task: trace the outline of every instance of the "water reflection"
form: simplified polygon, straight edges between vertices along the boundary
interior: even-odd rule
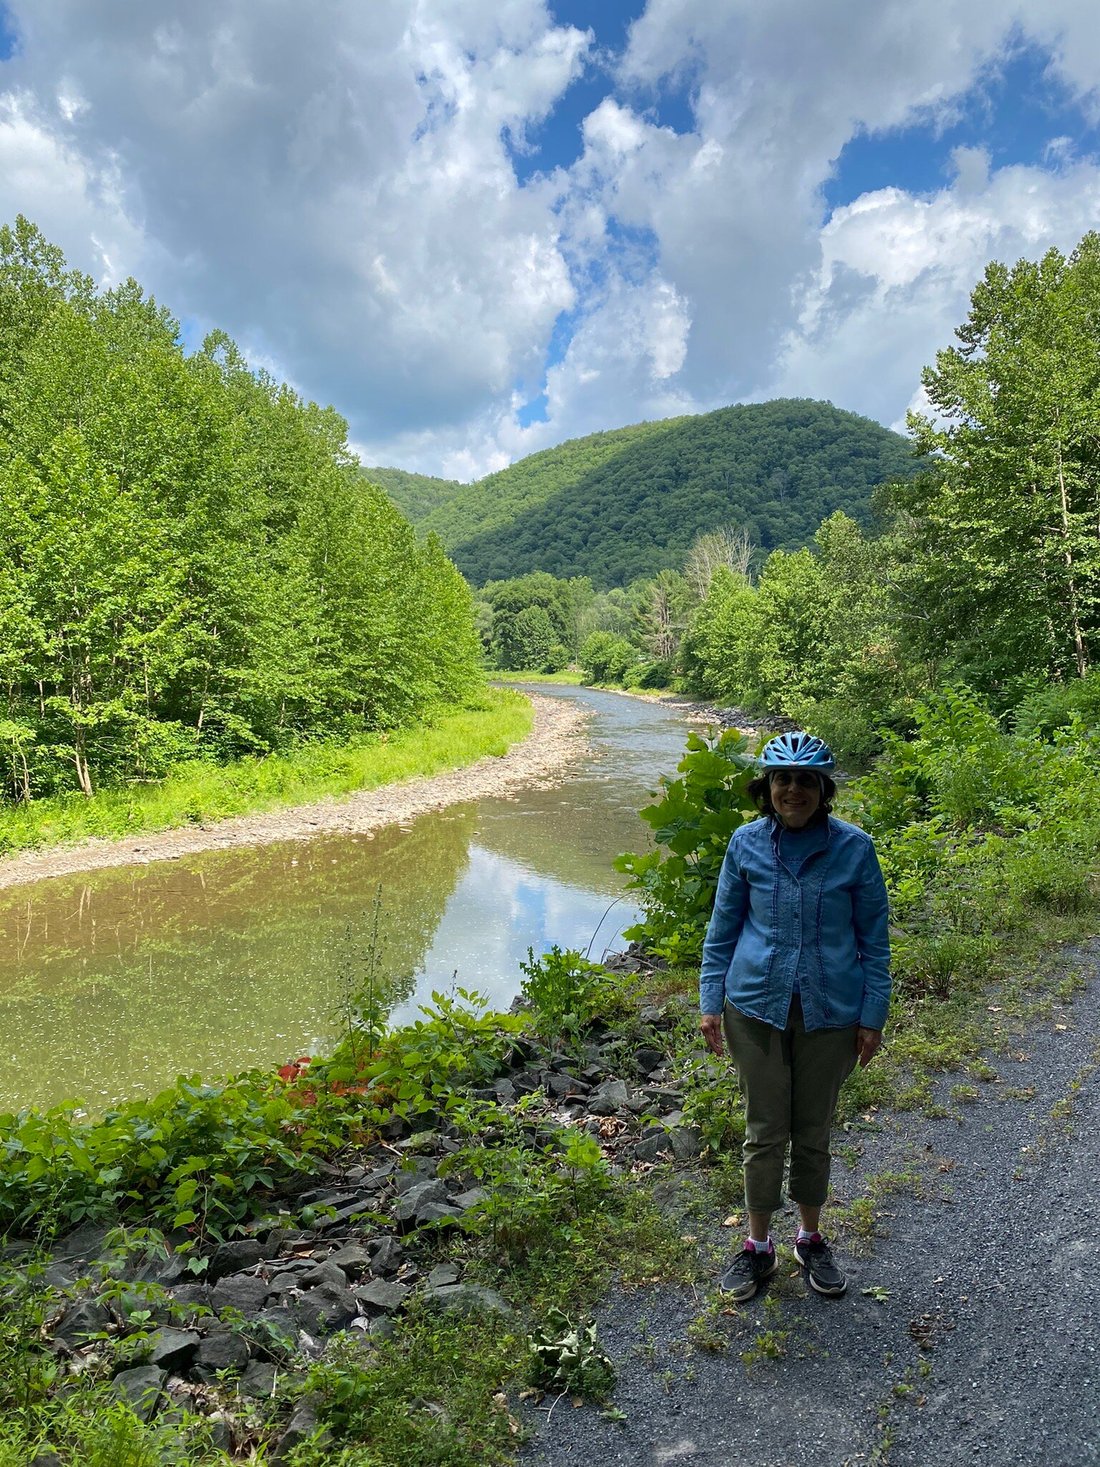
[[[553,943],[604,952],[634,916],[610,863],[613,855],[646,839],[636,811],[658,774],[676,763],[684,726],[668,709],[588,690],[554,690],[558,696],[578,697],[594,709],[593,749],[572,778],[559,787],[454,807],[375,833],[228,851],[39,882],[0,894],[0,1017],[9,1061],[0,1072],[0,1108],[80,1097],[97,1109],[128,1095],[153,1092],[180,1072],[212,1076],[255,1065],[272,1067],[297,1054],[325,1052],[339,1034],[342,992],[361,977],[373,935],[376,892],[382,888],[377,941],[394,1023],[408,1020],[433,989],[476,988],[504,1007],[518,989],[520,959]]]

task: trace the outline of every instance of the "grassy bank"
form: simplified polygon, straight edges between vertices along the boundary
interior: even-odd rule
[[[365,735],[347,744],[307,743],[288,755],[244,759],[226,767],[200,762],[185,763],[161,782],[104,789],[90,798],[75,794],[0,809],[0,854],[94,837],[115,837],[174,828],[370,789],[418,776],[429,776],[469,764],[486,755],[500,756],[530,733],[534,714],[530,705],[518,692],[489,688],[476,706],[441,712],[429,721],[392,734]]]
[[[582,686],[586,684],[583,675],[578,669],[565,669],[554,673],[535,671],[495,671],[490,674],[494,682],[541,683],[574,686]]]

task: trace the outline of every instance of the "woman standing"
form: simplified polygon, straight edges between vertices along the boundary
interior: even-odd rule
[[[848,1286],[819,1227],[820,1211],[828,1193],[831,1127],[840,1087],[858,1061],[864,1067],[879,1049],[890,996],[887,892],[870,836],[831,815],[835,763],[827,744],[812,735],[795,731],[770,740],[761,757],[762,774],[748,788],[763,816],[736,829],[727,848],[704,946],[700,984],[701,1030],[712,1053],[723,1054],[723,1033],[738,1072],[746,1109],[744,1176],[750,1236],[719,1284],[734,1300],[749,1300],[778,1266],[769,1222],[781,1203],[785,1156],[790,1149],[789,1193],[799,1210],[801,1223],[793,1250],[817,1293],[840,1296]]]

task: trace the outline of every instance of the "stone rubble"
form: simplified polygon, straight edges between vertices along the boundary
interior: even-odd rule
[[[309,1228],[287,1226],[285,1217],[257,1229],[255,1235],[219,1243],[207,1253],[202,1277],[187,1269],[188,1254],[113,1256],[107,1227],[83,1226],[57,1243],[49,1263],[62,1287],[86,1280],[53,1325],[49,1347],[70,1360],[102,1348],[103,1336],[126,1337],[127,1324],[114,1303],[98,1295],[89,1277],[129,1274],[160,1283],[175,1309],[154,1309],[154,1326],[115,1376],[115,1389],[150,1418],[166,1409],[212,1410],[209,1391],[229,1374],[251,1398],[270,1397],[278,1376],[305,1370],[336,1333],[351,1330],[372,1341],[392,1336],[395,1320],[415,1298],[441,1310],[512,1315],[512,1306],[497,1291],[463,1277],[460,1264],[438,1257],[440,1235],[491,1201],[491,1192],[450,1162],[463,1143],[444,1118],[428,1115],[410,1121],[395,1117],[381,1138],[339,1168],[326,1166],[324,1183],[273,1198],[289,1215],[309,1206],[315,1221]],[[645,1009],[637,1037],[628,1039],[597,1027],[575,1056],[523,1036],[515,1040],[505,1072],[478,1093],[503,1105],[542,1092],[521,1122],[534,1143],[554,1144],[560,1126],[575,1125],[596,1138],[616,1171],[688,1162],[700,1151],[699,1133],[684,1120],[681,1091],[669,1080],[667,1032],[676,1020],[670,1008]],[[312,1416],[300,1405],[270,1461],[286,1460]],[[646,962],[634,951],[615,960],[634,971]]]

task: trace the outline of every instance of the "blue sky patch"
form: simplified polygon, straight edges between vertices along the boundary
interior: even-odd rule
[[[16,52],[18,44],[18,34],[14,20],[7,6],[0,4],[0,61],[6,60]]]
[[[1036,47],[1019,47],[1007,62],[988,70],[961,100],[956,117],[945,126],[930,120],[882,133],[857,135],[843,149],[823,190],[828,214],[865,193],[892,186],[917,194],[931,194],[949,185],[952,175],[951,153],[958,147],[983,147],[989,152],[992,169],[1016,165],[1050,165],[1050,145],[1057,139],[1070,138],[1075,156],[1100,155],[1100,131],[1088,118],[1070,91],[1050,69],[1050,55]]]
[[[524,148],[509,147],[514,170],[521,186],[538,174],[550,173],[556,167],[570,167],[581,155],[583,148],[581,127],[585,118],[607,97],[616,95],[613,69],[626,45],[630,24],[644,12],[646,0],[605,0],[597,9],[585,0],[558,0],[550,6],[556,23],[594,32],[595,43],[584,72],[559,99],[550,116],[539,126],[528,130]],[[684,89],[666,89],[654,98],[643,98],[640,108],[649,121],[682,133],[694,130],[694,116],[689,92]]]

